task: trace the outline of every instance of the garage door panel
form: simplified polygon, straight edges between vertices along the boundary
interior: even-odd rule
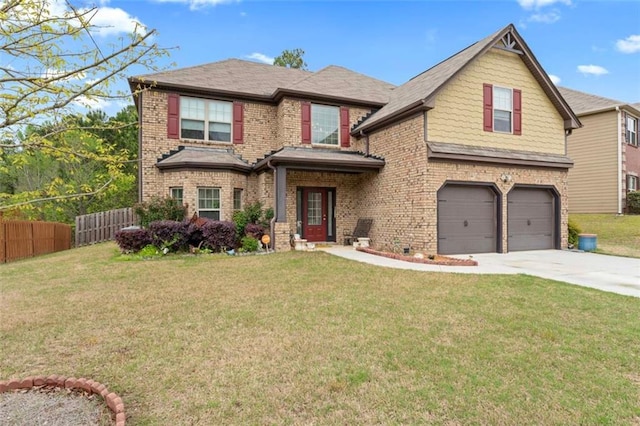
[[[555,207],[553,194],[548,189],[538,188],[515,188],[507,195],[508,213],[508,251],[514,251],[548,249],[554,248]]]
[[[497,230],[497,201],[495,193],[489,188],[481,186],[449,185],[438,191],[438,251],[442,254],[464,254],[469,253],[496,252]]]

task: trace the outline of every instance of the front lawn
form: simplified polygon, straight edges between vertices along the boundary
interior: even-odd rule
[[[619,216],[612,214],[571,214],[570,217],[580,228],[582,233],[597,234],[597,252],[607,254],[640,258],[640,215],[629,215]]]
[[[101,244],[0,266],[0,379],[53,374],[91,378],[103,383],[123,397],[131,425],[234,424],[632,424],[640,422],[640,300],[528,276],[484,276],[429,273],[373,267],[320,253],[294,252],[252,257],[204,256],[174,256],[152,261],[117,261],[115,244]]]

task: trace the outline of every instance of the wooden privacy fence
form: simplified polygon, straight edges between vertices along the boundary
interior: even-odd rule
[[[0,262],[6,262],[64,250],[71,248],[71,227],[66,224],[47,222],[13,221],[4,221],[0,220]]]
[[[78,216],[75,219],[75,247],[101,242],[113,240],[117,231],[125,227],[133,225],[137,223],[137,217],[131,208],[123,208],[102,212]]]

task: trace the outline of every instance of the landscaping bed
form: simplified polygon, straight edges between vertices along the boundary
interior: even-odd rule
[[[356,250],[371,254],[408,262],[426,264],[452,266],[477,266],[478,262],[472,259],[461,259],[440,255],[429,255],[426,257],[418,257],[407,255],[378,251],[368,247],[357,247]]]

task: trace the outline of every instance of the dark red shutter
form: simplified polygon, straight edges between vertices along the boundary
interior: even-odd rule
[[[243,144],[243,108],[244,104],[241,102],[233,102],[233,144]]]
[[[483,86],[483,105],[484,109],[483,114],[483,123],[484,131],[493,132],[493,85],[484,83]]]
[[[350,136],[349,113],[349,107],[340,107],[340,143],[341,147],[350,147]]]
[[[311,104],[308,102],[301,102],[301,122],[302,130],[301,128],[302,143],[311,143]]]
[[[180,106],[179,98],[178,94],[169,93],[168,96],[168,104],[167,127],[167,137],[173,139],[179,139],[179,123],[180,117],[179,104]]]
[[[522,135],[522,97],[521,90],[517,89],[513,89],[513,135]]]

